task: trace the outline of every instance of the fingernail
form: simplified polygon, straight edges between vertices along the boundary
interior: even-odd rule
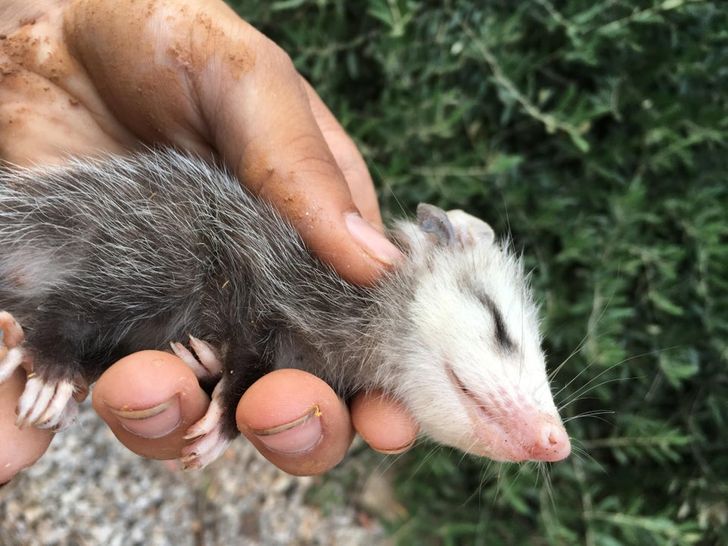
[[[388,240],[370,224],[357,213],[348,213],[345,217],[345,221],[349,232],[369,256],[386,265],[393,265],[401,258],[401,254],[397,247]]]
[[[179,425],[181,421],[181,411],[178,396],[176,395],[166,401],[151,408],[135,410],[108,408],[112,413],[118,417],[118,421],[122,428],[135,435],[147,439],[155,439],[163,437],[174,431]]]
[[[416,442],[416,438],[410,442],[402,447],[390,449],[382,449],[374,448],[379,452],[383,454],[392,455],[402,454],[410,449]]]
[[[318,406],[313,406],[306,414],[288,423],[267,429],[253,429],[252,431],[259,440],[269,449],[276,452],[286,454],[295,454],[309,451],[315,447],[323,437],[321,421],[321,413]]]

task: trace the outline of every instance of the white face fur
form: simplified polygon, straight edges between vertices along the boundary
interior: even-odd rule
[[[405,376],[398,393],[415,415],[423,432],[436,441],[497,460],[514,461],[533,460],[556,461],[569,455],[570,445],[551,396],[538,329],[537,309],[531,298],[521,263],[504,245],[496,242],[491,228],[484,222],[459,210],[447,212],[422,204],[418,210],[418,223],[400,226],[409,244],[418,283],[410,310],[410,319],[415,328],[403,352],[413,360],[400,366]]]

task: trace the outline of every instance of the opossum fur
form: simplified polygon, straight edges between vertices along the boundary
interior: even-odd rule
[[[138,350],[169,347],[169,342],[186,340],[190,334],[218,349],[227,381],[219,394],[224,414],[221,431],[227,438],[235,436],[235,407],[244,390],[261,375],[275,368],[303,368],[328,382],[343,398],[364,389],[382,389],[403,402],[429,438],[498,460],[556,460],[568,454],[568,443],[551,396],[540,341],[537,312],[520,260],[486,223],[458,210],[447,213],[429,205],[420,206],[418,220],[396,222],[388,237],[404,251],[405,260],[371,287],[351,285],[311,254],[293,228],[270,205],[249,193],[226,170],[194,157],[166,149],[93,160],[74,160],[60,167],[0,170],[0,309],[11,313],[25,331],[24,350],[42,381],[82,379],[90,384],[117,359]]]

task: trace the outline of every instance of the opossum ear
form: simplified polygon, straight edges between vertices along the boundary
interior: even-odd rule
[[[492,244],[495,238],[494,232],[490,225],[484,221],[461,210],[452,210],[447,212],[447,215],[454,228],[457,239],[463,246],[484,245],[488,245]]]
[[[420,203],[417,208],[417,220],[420,230],[432,238],[438,245],[448,246],[454,244],[456,240],[454,228],[446,212],[439,208],[428,204]]]

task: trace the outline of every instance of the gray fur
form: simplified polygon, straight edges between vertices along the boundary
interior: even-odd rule
[[[382,378],[376,372],[383,358],[372,340],[384,340],[407,325],[405,300],[412,281],[406,267],[388,276],[386,282],[369,289],[349,285],[309,253],[294,229],[267,204],[244,191],[232,176],[199,160],[168,150],[95,161],[76,160],[68,166],[38,170],[4,170],[0,175],[0,308],[10,311],[26,329],[32,331],[42,313],[70,323],[80,345],[76,355],[83,366],[83,355],[122,346],[125,352],[145,348],[165,348],[170,340],[185,339],[191,333],[219,346],[256,323],[263,323],[265,337],[276,338],[273,360],[283,365],[296,339],[305,339],[310,348],[298,351],[320,356],[296,361],[346,394]],[[87,375],[93,380],[103,367]]]
[[[441,269],[443,275],[477,277],[486,265],[505,278],[513,311],[518,313],[519,331],[508,331],[492,297],[486,300],[498,328],[492,335],[502,349],[523,348],[523,327],[538,347],[536,312],[525,283],[520,262],[502,246],[492,243],[492,229],[481,221],[454,229],[448,218],[472,218],[458,210],[449,214],[429,206],[419,208],[420,226],[401,222],[390,235],[409,257],[373,287],[352,286],[308,252],[295,230],[269,205],[245,191],[233,176],[201,160],[168,149],[92,161],[76,160],[62,167],[0,170],[0,310],[9,310],[26,330],[26,344],[34,351],[40,375],[70,377],[80,374],[90,383],[118,357],[137,350],[168,347],[169,341],[185,341],[190,333],[221,349],[225,373],[237,375],[224,399],[231,421],[241,392],[261,374],[275,367],[299,367],[320,376],[345,397],[358,390],[378,387],[394,393],[420,388],[401,384],[406,353],[428,360],[414,317],[421,312],[422,298],[416,296],[418,285]],[[482,244],[489,263],[473,262],[472,246]],[[457,235],[460,245],[431,245],[430,235],[452,242]],[[458,286],[446,278],[429,286]],[[447,381],[443,369],[437,381]],[[437,312],[439,303],[426,312]]]

